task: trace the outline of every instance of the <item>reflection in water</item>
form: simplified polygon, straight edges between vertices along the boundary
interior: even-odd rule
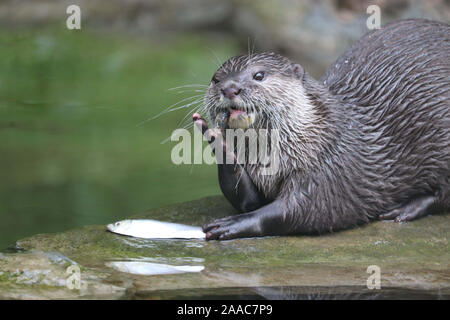
[[[249,299],[254,300],[361,300],[442,300],[446,300],[450,299],[450,294],[448,291],[434,290],[421,290],[402,288],[385,288],[378,290],[369,290],[365,287],[349,286],[323,287],[277,286],[279,287],[242,287],[220,288],[208,288],[171,290],[143,291],[134,292],[132,296],[127,298],[136,299],[166,299],[185,300],[190,299],[213,300],[245,300]]]
[[[250,289],[265,299],[272,300],[372,300],[383,299],[383,294],[378,290],[369,290],[363,287],[308,287],[304,288],[300,287],[256,287]]]
[[[203,270],[205,266],[199,265],[173,265],[157,263],[141,261],[112,261],[106,263],[106,266],[122,272],[140,275],[156,275],[171,274],[184,273],[199,272]]]

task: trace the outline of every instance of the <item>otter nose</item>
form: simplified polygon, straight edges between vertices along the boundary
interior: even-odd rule
[[[230,86],[223,89],[221,89],[222,94],[229,99],[233,99],[236,96],[240,94],[241,90],[242,89],[234,86]]]

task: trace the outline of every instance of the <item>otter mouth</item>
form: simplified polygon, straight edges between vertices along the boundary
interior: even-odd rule
[[[216,117],[216,125],[220,128],[225,129],[229,128],[234,129],[247,129],[253,125],[255,121],[255,112],[249,112],[246,110],[239,108],[231,107],[226,109],[219,112]]]

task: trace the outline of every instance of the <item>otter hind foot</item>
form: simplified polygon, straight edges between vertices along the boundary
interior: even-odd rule
[[[424,196],[415,199],[400,207],[392,210],[390,212],[380,215],[378,219],[385,220],[390,220],[395,219],[396,222],[404,222],[411,221],[417,219],[426,215],[430,212],[430,208],[434,205],[435,201],[435,196]]]

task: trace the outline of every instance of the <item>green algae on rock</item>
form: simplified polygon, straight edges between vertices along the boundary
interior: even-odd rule
[[[438,291],[446,296],[450,295],[450,284],[448,236],[450,229],[450,217],[445,215],[427,217],[410,223],[376,222],[351,230],[319,236],[274,237],[232,240],[223,242],[198,240],[155,240],[132,238],[107,232],[105,226],[90,226],[55,234],[41,234],[18,241],[16,246],[24,252],[1,254],[0,259],[0,298],[88,298],[175,297],[182,289],[193,293],[198,289],[216,289],[222,292],[228,288],[254,288],[257,295],[273,297],[273,292],[284,292],[272,288],[337,288],[354,288],[348,291],[369,292],[366,286],[368,265],[380,266],[382,288],[397,288]],[[221,195],[152,210],[131,218],[142,218],[196,225],[200,225],[211,219],[229,215],[234,210]],[[67,268],[75,264],[80,267],[81,288],[73,291],[67,287]]]

